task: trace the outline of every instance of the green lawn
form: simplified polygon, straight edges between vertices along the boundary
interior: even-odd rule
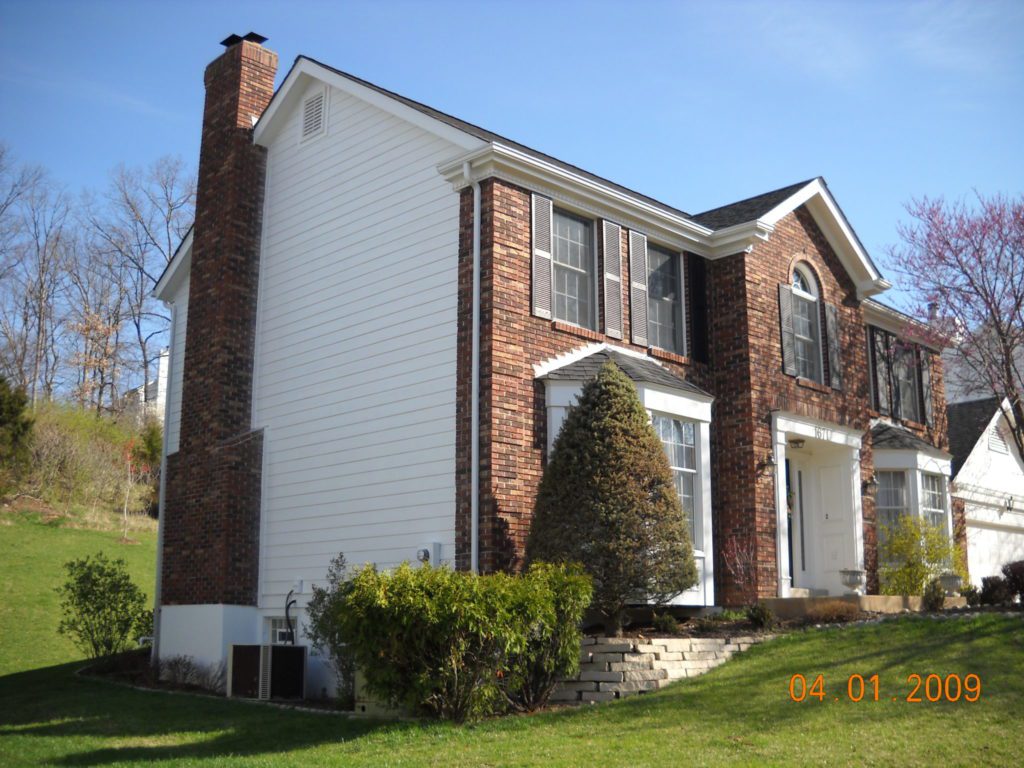
[[[441,724],[383,723],[184,695],[137,691],[73,676],[71,664],[0,677],[0,765],[137,765],[158,760],[177,765],[495,766],[502,765],[594,766],[783,765],[904,765],[935,766],[1019,764],[1024,742],[1021,713],[1024,702],[1024,620],[985,616],[944,622],[913,618],[877,626],[794,635],[755,648],[702,678],[682,682],[657,693],[598,707],[500,719],[462,728]],[[980,702],[906,703],[908,674],[978,673],[984,683]],[[828,696],[824,701],[790,702],[787,687],[793,672],[826,675]],[[854,703],[846,699],[846,679],[854,673],[880,675],[882,701]]]
[[[139,543],[121,544],[119,532],[82,529],[68,527],[75,519],[61,518],[49,523],[41,522],[38,516],[5,515],[0,518],[0,675],[62,663],[81,656],[69,639],[56,634],[59,619],[59,599],[53,589],[64,581],[63,562],[103,550],[110,558],[124,558],[133,579],[149,595],[154,594],[156,534],[150,531],[130,531],[130,537]]]

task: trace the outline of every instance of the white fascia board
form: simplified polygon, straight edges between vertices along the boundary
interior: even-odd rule
[[[169,302],[180,283],[182,279],[187,279],[189,274],[193,241],[193,228],[189,231],[151,292],[152,296],[164,302]]]
[[[951,457],[947,454],[943,457],[926,452],[903,449],[892,450],[888,449],[875,449],[873,456],[874,468],[878,470],[917,470],[950,477],[951,471]]]
[[[682,390],[676,390],[669,387],[652,384],[645,382],[638,382],[637,388],[642,404],[646,409],[708,424],[711,422],[711,409],[713,398]]]
[[[820,179],[814,179],[759,219],[762,223],[773,225],[801,205],[806,205],[828,241],[855,282],[860,298],[880,293],[892,286],[874,267],[829,191]]]
[[[475,181],[496,177],[547,196],[579,212],[610,220],[629,228],[644,232],[650,238],[667,246],[696,253],[702,256],[709,255],[712,231],[680,215],[675,215],[648,202],[516,149],[495,142],[438,166],[438,171],[457,191]],[[470,170],[469,177],[463,172],[466,162]]]
[[[923,323],[903,313],[874,301],[869,300],[862,303],[865,323],[890,332],[902,338],[920,343],[931,348],[936,347],[936,335]],[[941,345],[940,350],[950,345]]]
[[[394,98],[355,81],[310,59],[300,56],[254,128],[253,140],[256,145],[268,146],[291,110],[295,108],[310,79],[321,81],[331,87],[355,97],[440,137],[466,150],[478,149],[483,143],[480,139],[449,124],[411,107]]]
[[[776,442],[784,444],[787,442],[787,433],[857,449],[861,449],[863,432],[823,420],[784,411],[777,411],[772,413]]]

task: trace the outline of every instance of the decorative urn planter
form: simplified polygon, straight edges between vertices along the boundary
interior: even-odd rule
[[[864,595],[865,571],[861,569],[842,569],[840,572],[842,583],[850,590],[847,594],[860,595]]]
[[[959,591],[961,584],[961,577],[955,573],[950,572],[940,575],[939,580],[941,585],[947,596],[955,596]]]

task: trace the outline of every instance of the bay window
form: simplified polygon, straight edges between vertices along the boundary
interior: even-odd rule
[[[692,422],[686,421],[655,413],[652,417],[652,423],[661,440],[671,468],[675,487],[681,503],[694,548],[698,550],[702,549],[701,534],[703,526],[696,520],[698,507],[695,503],[695,484],[697,476],[696,443],[696,425]]]

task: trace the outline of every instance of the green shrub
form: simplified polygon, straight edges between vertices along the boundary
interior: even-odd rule
[[[979,589],[973,585],[969,585],[960,589],[960,595],[966,599],[968,607],[978,607],[981,603],[981,593]]]
[[[855,620],[860,614],[859,608],[854,604],[840,600],[832,600],[813,606],[807,611],[806,618],[809,623],[843,623]]]
[[[942,610],[945,602],[945,592],[939,579],[932,579],[928,584],[925,589],[922,596],[922,606],[926,611],[933,612]]]
[[[630,379],[613,363],[606,363],[595,380],[585,384],[576,406],[569,413],[555,443],[539,487],[526,553],[528,562],[580,562],[593,579],[594,589],[593,605],[607,618],[609,633],[620,633],[629,605],[646,601],[657,605],[697,583],[697,575],[688,528],[663,447]]]
[[[588,580],[570,567],[535,566],[524,576],[497,574],[482,576],[427,566],[414,569],[405,563],[391,573],[381,573],[369,565],[356,572],[332,610],[338,640],[350,649],[356,664],[365,676],[368,690],[389,703],[410,710],[460,722],[502,709],[508,701],[524,709],[544,702],[554,679],[572,671],[579,660],[579,620],[591,596]]]
[[[986,605],[999,606],[1008,604],[1012,601],[1013,597],[1012,593],[1005,579],[999,576],[982,577],[982,587],[980,597],[981,604]]]
[[[660,634],[670,635],[675,635],[679,630],[679,623],[671,614],[667,613],[659,614],[655,613],[652,622],[653,629]]]
[[[512,651],[505,662],[506,668],[500,676],[500,687],[510,707],[518,711],[533,711],[545,705],[559,679],[573,676],[578,671],[581,639],[580,622],[592,596],[591,582],[579,566],[557,566],[535,562],[524,576],[516,581],[518,603],[515,608],[526,634],[525,648],[520,652]]]
[[[1001,569],[1008,591],[1016,597],[1024,605],[1024,560],[1007,563]]]
[[[326,586],[313,585],[312,596],[307,606],[307,635],[311,643],[324,651],[328,657],[337,679],[337,697],[342,708],[349,709],[354,707],[355,662],[351,651],[344,641],[338,617],[351,586],[346,577],[347,564],[343,554],[339,554],[332,560],[327,571]]]
[[[11,388],[4,377],[0,376],[0,495],[13,488],[28,464],[29,460],[29,447],[33,423],[27,413],[27,397],[23,391]]]
[[[769,607],[763,601],[750,606],[746,610],[746,618],[756,629],[770,629],[775,626],[776,622],[775,616]]]
[[[152,612],[141,589],[132,582],[123,559],[110,560],[102,553],[64,563],[69,578],[56,591],[60,597],[62,618],[58,629],[60,633],[71,637],[77,646],[92,659],[119,653],[129,648],[132,642],[152,631]]]
[[[879,549],[879,576],[882,595],[921,595],[929,582],[952,569],[966,582],[959,548],[947,535],[945,531],[913,516],[903,514],[896,525],[886,530],[886,535]]]

